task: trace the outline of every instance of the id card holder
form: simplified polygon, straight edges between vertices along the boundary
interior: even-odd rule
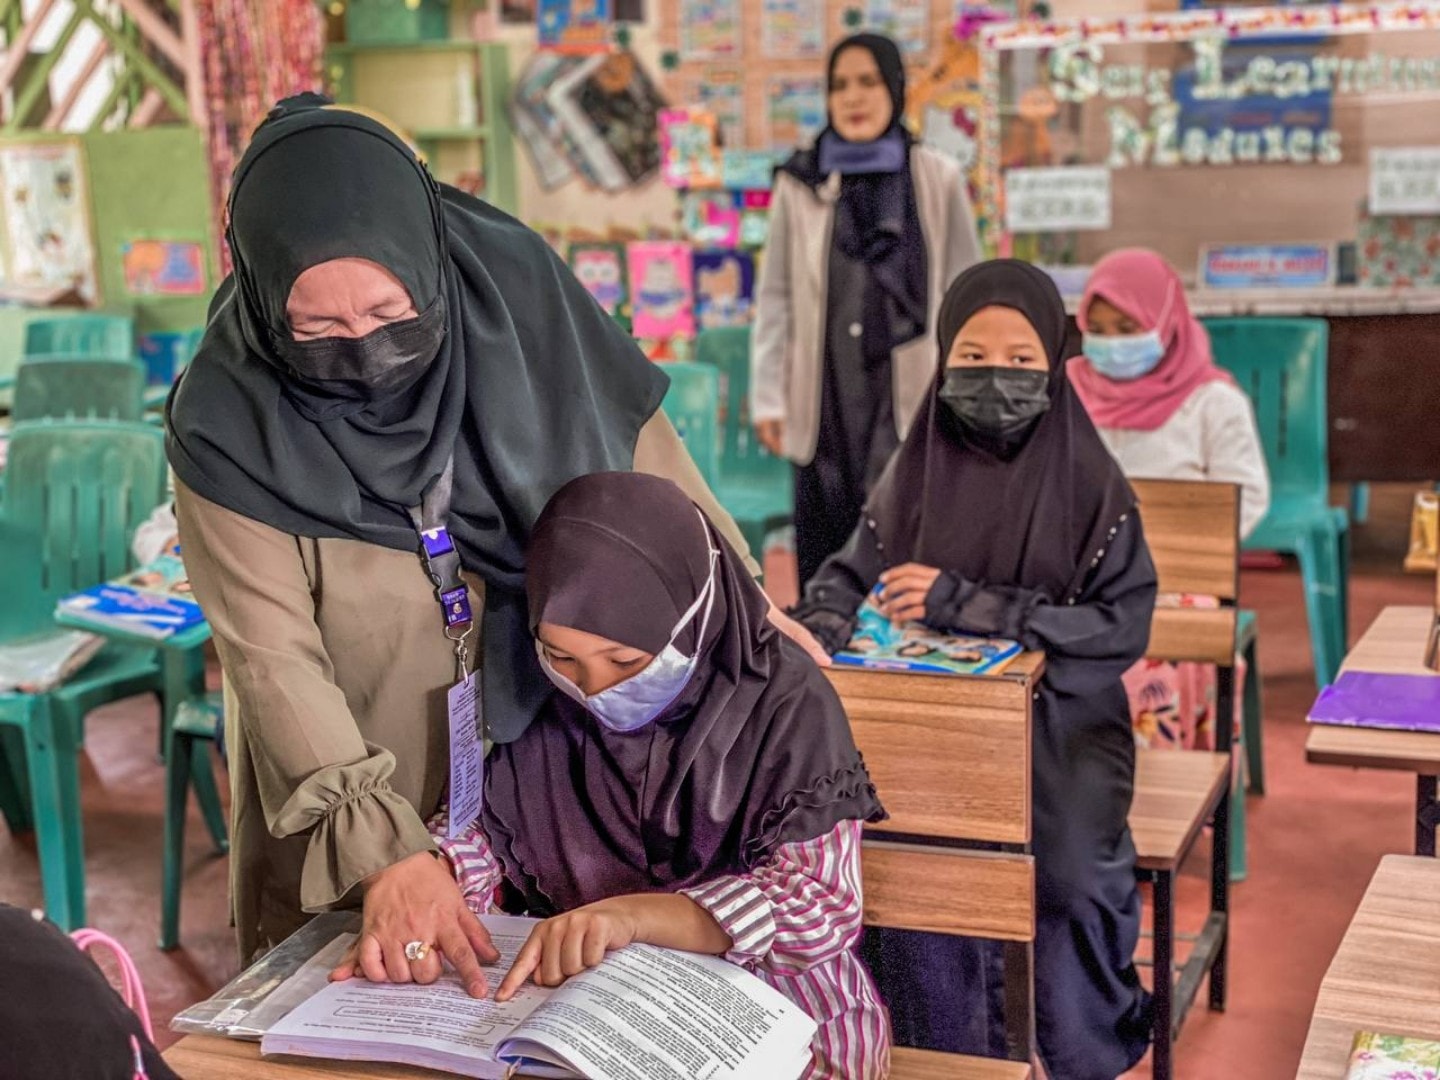
[[[484,779],[484,749],[478,713],[478,673],[466,673],[448,692],[449,747],[450,751],[447,838],[454,839],[464,834],[478,817],[482,807]]]

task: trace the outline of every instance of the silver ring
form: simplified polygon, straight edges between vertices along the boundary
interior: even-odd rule
[[[404,947],[404,953],[408,961],[417,962],[423,961],[428,956],[431,946],[423,941],[416,940],[407,943]]]

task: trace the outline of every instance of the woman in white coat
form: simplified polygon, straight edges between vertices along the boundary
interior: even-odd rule
[[[760,278],[752,352],[751,409],[759,440],[771,451],[795,463],[795,534],[801,586],[850,537],[869,490],[906,432],[932,380],[936,310],[949,282],[980,257],[974,219],[959,163],[917,143],[903,126],[905,75],[899,47],[883,36],[862,33],[841,41],[831,53],[828,72],[828,125],[813,147],[794,154],[777,174],[772,201],[770,238]]]

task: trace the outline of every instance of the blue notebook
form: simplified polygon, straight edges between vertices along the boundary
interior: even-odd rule
[[[73,620],[94,626],[97,630],[116,629],[159,640],[190,629],[206,621],[200,606],[193,598],[183,564],[177,556],[166,555],[125,577],[66,597],[58,603],[58,611]]]
[[[894,624],[868,598],[857,613],[857,626],[846,649],[834,655],[833,663],[877,670],[932,674],[959,675],[996,674],[1023,650],[1015,641],[943,634],[918,623]]]

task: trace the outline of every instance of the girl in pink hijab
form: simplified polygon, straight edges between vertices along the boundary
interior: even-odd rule
[[[1214,362],[1208,333],[1190,311],[1180,277],[1160,255],[1146,249],[1122,249],[1107,256],[1094,266],[1077,317],[1084,336],[1084,355],[1069,362],[1069,377],[1105,442],[1128,477],[1148,479],[1207,480],[1241,485],[1241,533],[1248,536],[1269,508],[1269,478],[1251,403],[1231,377]],[[1142,745],[1213,746],[1213,669],[1207,666],[1143,660],[1126,675],[1137,741]],[[1192,605],[1208,603],[1208,597],[1161,597],[1161,602]]]

